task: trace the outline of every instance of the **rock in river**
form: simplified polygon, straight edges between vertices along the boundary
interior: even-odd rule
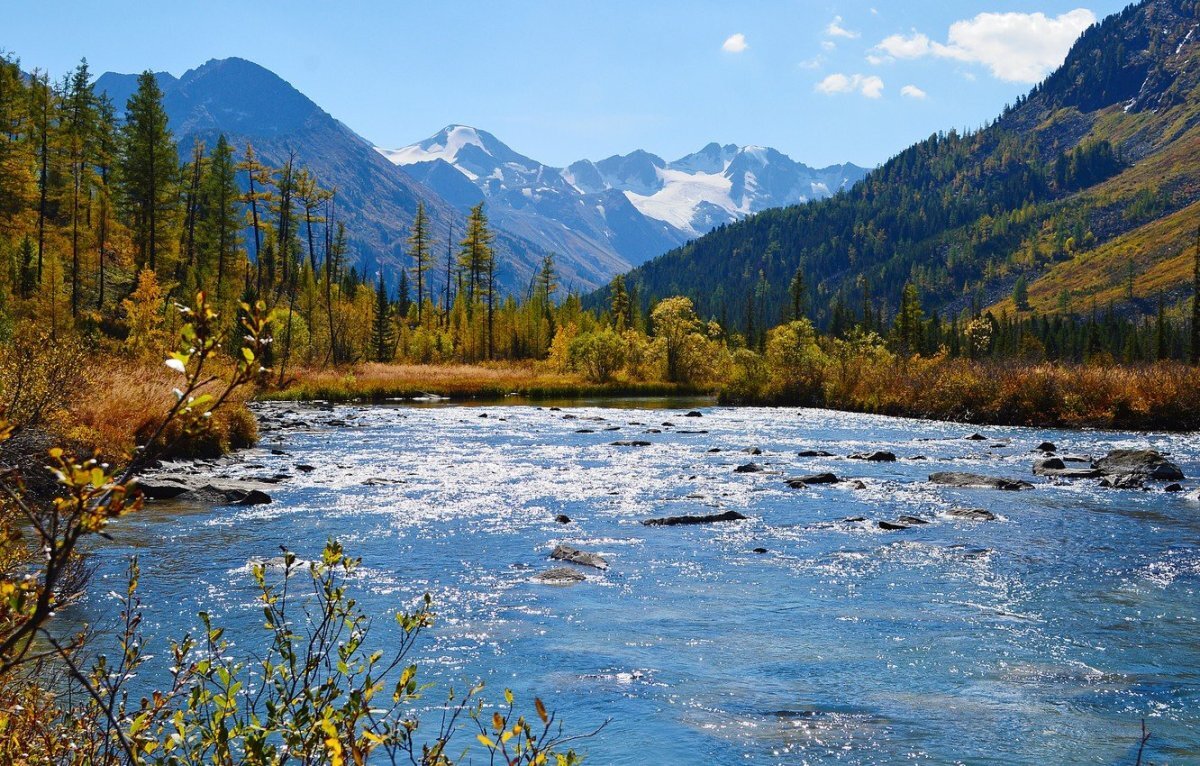
[[[764,469],[759,464],[752,462],[747,464],[739,465],[734,469],[735,473],[755,473],[762,472]]]
[[[633,440],[631,441],[616,441],[611,443],[611,446],[634,447],[639,447],[650,446],[652,442],[637,440]]]
[[[887,531],[900,531],[909,529],[909,526],[902,524],[886,521],[878,521],[877,526],[881,529]]]
[[[691,525],[730,521],[745,520],[747,517],[735,511],[727,511],[719,514],[675,516],[655,519],[643,520],[642,524],[648,526],[662,526]]]
[[[538,574],[534,576],[534,579],[542,583],[567,585],[572,584],[586,580],[586,576],[577,570],[567,567],[556,567]]]
[[[558,544],[550,554],[550,558],[591,567],[602,570],[607,570],[609,566],[608,562],[599,554],[583,551],[564,544]]]
[[[1095,465],[1105,476],[1124,475],[1137,475],[1154,480],[1167,481],[1176,481],[1183,480],[1185,476],[1179,467],[1168,460],[1158,451],[1149,449],[1141,450],[1118,449],[1111,451],[1104,457],[1096,461]]]
[[[954,508],[946,512],[948,516],[967,520],[980,521],[994,521],[997,517],[992,513],[982,509]]]
[[[833,453],[822,450],[803,450],[796,453],[800,457],[834,457]]]
[[[885,451],[867,452],[855,453],[848,456],[851,459],[855,459],[873,462],[893,462],[897,459],[894,453]]]
[[[1056,445],[1053,443],[1048,441],[1044,441],[1036,447],[1036,451],[1046,452],[1053,453],[1057,451]]]
[[[1100,470],[1092,467],[1068,467],[1062,459],[1057,457],[1051,457],[1035,461],[1033,467],[1033,475],[1052,477],[1056,477],[1072,479],[1095,478],[1103,474]]]
[[[965,488],[985,488],[1007,490],[1015,490],[1030,489],[1034,486],[1028,482],[1021,480],[993,477],[963,472],[937,472],[929,475],[929,481],[937,484]]]
[[[810,485],[838,483],[840,480],[834,473],[821,473],[817,474],[787,478],[786,482],[789,487],[796,488],[803,488]]]

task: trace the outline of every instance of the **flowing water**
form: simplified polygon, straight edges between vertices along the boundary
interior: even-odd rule
[[[272,405],[268,409],[310,427],[266,433],[262,446],[210,470],[225,476],[289,473],[266,506],[209,508],[162,502],[112,528],[115,541],[98,549],[96,585],[74,616],[104,625],[130,552],[140,554],[148,631],[157,649],[197,625],[196,612],[204,607],[247,652],[261,641],[261,613],[254,603],[247,561],[277,555],[281,543],[308,559],[332,536],[364,560],[353,586],[367,610],[382,617],[431,592],[440,619],[416,648],[424,679],[461,688],[482,677],[495,700],[507,686],[528,703],[537,694],[578,733],[611,719],[600,734],[582,744],[591,764],[1133,763],[1142,718],[1153,735],[1147,750],[1155,763],[1200,763],[1200,507],[1192,482],[1182,494],[1099,489],[1095,480],[1056,484],[1030,476],[1033,446],[1048,438],[1064,452],[1100,455],[1112,448],[1150,446],[1169,452],[1190,478],[1200,476],[1200,443],[1192,436],[986,428],[984,442],[964,439],[973,429],[959,425],[800,409],[701,408],[704,417],[685,417],[686,402],[618,402],[605,404],[318,408]],[[605,555],[612,567],[570,587],[534,581],[559,542]],[[1021,492],[935,487],[925,477],[936,470],[961,470],[1034,480],[1036,489]],[[727,511],[744,513],[746,521],[686,527],[646,527],[643,518]],[[791,490],[784,477],[823,471],[862,481]],[[978,523],[945,515],[953,507],[987,508],[999,519]],[[930,523],[899,531],[882,531],[873,522],[917,515]],[[897,453],[895,463],[870,463],[843,456],[877,448]],[[735,467],[752,459],[766,471],[736,474]],[[799,450],[825,450],[839,457],[797,457]],[[651,446],[611,446],[635,438]]]

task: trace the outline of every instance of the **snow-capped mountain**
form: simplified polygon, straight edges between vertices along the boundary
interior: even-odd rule
[[[761,210],[828,196],[860,179],[867,171],[849,163],[815,170],[775,150],[761,147],[711,144],[671,163],[642,150],[598,161],[580,160],[565,168],[550,167],[518,153],[487,132],[462,125],[451,125],[424,141],[399,149],[377,151],[453,204],[466,207],[485,199],[495,225],[558,253],[582,250],[592,253],[604,267],[622,262],[637,265],[717,226]]]

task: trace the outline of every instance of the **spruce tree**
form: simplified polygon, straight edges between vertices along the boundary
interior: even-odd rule
[[[614,276],[610,285],[610,294],[611,298],[610,311],[614,327],[619,331],[623,331],[630,323],[630,298],[626,289],[624,275],[619,274]]]
[[[376,297],[373,317],[371,343],[373,359],[378,362],[389,362],[392,358],[393,346],[392,342],[391,307],[382,272],[380,273],[376,293]]]
[[[237,183],[234,149],[222,134],[210,156],[201,194],[204,205],[198,236],[200,247],[205,255],[204,260],[210,264],[215,260],[216,270],[216,295],[219,303],[226,294],[225,284],[228,270],[236,261],[240,246],[241,214],[240,200],[241,193]]]
[[[789,284],[789,293],[791,300],[791,320],[799,320],[805,316],[806,288],[802,265],[795,272]]]
[[[413,259],[416,278],[417,298],[417,319],[419,325],[422,319],[423,306],[425,299],[425,273],[430,268],[432,259],[432,235],[429,229],[429,221],[422,201],[418,201],[418,206],[408,241],[408,253]]]
[[[176,147],[169,129],[162,92],[153,73],[145,70],[138,78],[136,90],[127,103],[125,121],[122,131],[120,163],[123,198],[132,216],[131,227],[137,255],[135,266],[156,269],[168,228],[168,218],[175,199],[175,183],[178,173],[178,159]]]
[[[1029,309],[1028,290],[1027,282],[1024,276],[1019,276],[1017,279],[1013,289],[1013,300],[1018,311],[1025,311]]]
[[[71,190],[71,311],[73,318],[78,316],[81,300],[81,269],[80,248],[81,200],[90,194],[92,170],[94,162],[93,149],[97,132],[97,121],[96,100],[90,80],[86,58],[76,68],[69,78],[65,95],[64,137],[70,166]]]

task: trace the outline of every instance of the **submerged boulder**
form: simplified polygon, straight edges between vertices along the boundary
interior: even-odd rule
[[[633,447],[639,447],[650,446],[652,442],[639,440],[632,440],[628,441],[613,441],[610,446]]]
[[[873,462],[893,462],[897,459],[894,453],[886,451],[873,451],[871,452],[865,452],[855,453],[848,456],[851,459],[855,459]]]
[[[963,472],[937,472],[929,475],[929,481],[936,484],[964,488],[982,488],[1006,490],[1020,490],[1034,488],[1031,483],[1021,480],[993,477]]]
[[[1063,459],[1056,457],[1052,457],[1035,461],[1033,467],[1034,475],[1050,477],[1055,477],[1072,479],[1079,478],[1095,478],[1102,475],[1101,471],[1093,467],[1068,467]]]
[[[755,473],[764,471],[763,467],[756,463],[752,462],[747,464],[739,465],[734,469],[735,473]]]
[[[1139,450],[1120,449],[1111,451],[1104,457],[1096,461],[1095,465],[1105,476],[1136,475],[1159,481],[1178,481],[1186,478],[1181,469],[1156,450],[1148,449]]]
[[[643,520],[642,524],[648,526],[662,526],[693,525],[732,521],[745,520],[747,517],[735,511],[727,511],[719,514],[701,515],[685,515]]]
[[[554,584],[567,585],[572,584],[586,580],[586,576],[577,570],[569,567],[556,567],[540,573],[534,576],[534,580],[548,584]]]
[[[602,570],[607,570],[609,566],[608,561],[598,554],[581,550],[564,544],[557,544],[550,555],[550,559],[565,561]]]
[[[822,450],[802,450],[797,453],[799,457],[832,457],[835,455],[830,452]]]
[[[1049,441],[1045,441],[1036,446],[1036,451],[1047,452],[1052,453],[1057,452],[1057,448],[1055,444]]]
[[[981,509],[959,508],[954,508],[946,512],[947,515],[954,518],[976,521],[994,521],[997,517],[992,512]]]
[[[827,472],[803,476],[799,476],[786,479],[787,485],[792,488],[802,488],[811,485],[839,483],[840,479],[835,474]]]
[[[886,521],[877,521],[878,528],[887,531],[900,531],[909,529],[910,527],[904,524]]]

